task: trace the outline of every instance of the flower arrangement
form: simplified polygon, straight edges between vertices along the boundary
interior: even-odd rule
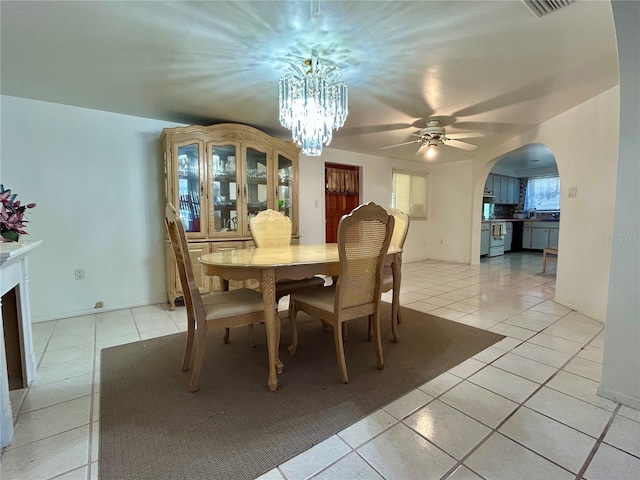
[[[36,207],[36,203],[30,203],[26,205],[21,205],[21,202],[15,200],[17,194],[12,194],[10,189],[5,190],[4,185],[0,184],[0,199],[1,203],[0,218],[0,235],[5,239],[17,241],[19,234],[28,234],[25,230],[27,221],[24,218],[24,212],[28,209]]]

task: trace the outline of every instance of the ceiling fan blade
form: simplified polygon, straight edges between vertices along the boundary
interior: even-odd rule
[[[398,144],[381,147],[381,149],[386,149],[395,147],[400,146],[416,143],[423,141],[419,139],[417,140],[415,140]]]
[[[454,139],[473,138],[483,137],[485,136],[483,133],[479,132],[464,132],[466,133],[461,133],[445,134],[446,137],[450,139]]]
[[[478,148],[476,145],[474,145],[464,142],[457,140],[450,140],[444,143],[447,147],[448,146],[454,147],[470,151],[474,150]]]
[[[398,123],[393,124],[379,125],[371,125],[359,127],[348,127],[337,130],[340,132],[340,136],[352,136],[369,134],[378,133],[383,133],[389,131],[403,129],[407,128],[411,126],[410,124]]]

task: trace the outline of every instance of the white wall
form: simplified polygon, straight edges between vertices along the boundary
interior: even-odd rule
[[[431,166],[429,170],[429,213],[430,225],[427,250],[430,259],[465,263],[469,263],[469,250],[472,200],[471,161],[463,161],[450,164]]]
[[[32,312],[35,322],[95,312],[94,306],[97,301],[104,301],[104,310],[156,303],[166,301],[163,237],[164,172],[158,139],[162,128],[176,125],[171,123],[5,96],[1,96],[1,182],[24,202],[36,202],[38,206],[28,212],[28,238],[42,239],[44,244],[30,257],[30,277]],[[74,268],[85,268],[85,280],[74,279]]]
[[[640,2],[614,2],[613,7],[620,61],[621,88],[619,166],[617,180],[617,192],[614,230],[611,238],[612,250],[611,269],[605,338],[602,382],[598,390],[599,394],[634,408],[640,409],[640,289],[640,217],[637,210],[640,205],[640,111],[640,61],[637,48],[640,43]]]
[[[508,152],[531,143],[541,143],[549,148],[556,157],[563,193],[555,301],[604,322],[607,305],[611,248],[610,240],[613,230],[613,217],[616,192],[616,179],[618,152],[619,112],[619,87],[616,86],[521,135],[499,146],[488,154],[474,160],[473,168],[474,188],[471,250],[470,259],[479,259],[482,192],[486,176],[498,158]],[[567,198],[567,191],[570,186],[577,186],[577,198]]]
[[[325,243],[324,216],[324,163],[335,163],[362,167],[362,182],[361,203],[374,202],[386,208],[390,206],[392,186],[392,172],[394,168],[405,171],[424,173],[428,170],[425,164],[363,154],[329,148],[325,148],[320,157],[300,156],[300,224],[301,244]],[[411,262],[428,258],[427,242],[430,220],[412,219],[403,252],[403,262]]]
[[[28,212],[28,238],[43,239],[43,246],[33,254],[30,265],[32,311],[35,322],[166,301],[165,269],[163,240],[164,168],[160,153],[159,137],[163,128],[177,126],[170,122],[128,116],[7,96],[1,96],[2,125],[0,181],[24,202],[36,202],[38,207]],[[300,156],[300,233],[305,244],[324,242],[324,161],[361,166],[363,171],[363,202],[373,201],[387,208],[391,194],[392,167],[417,172],[426,172],[423,164],[330,149],[326,149],[321,158]],[[413,221],[405,245],[404,262],[426,259],[428,220]],[[85,280],[74,280],[74,268],[84,268]],[[93,308],[97,300],[105,303],[102,311]]]

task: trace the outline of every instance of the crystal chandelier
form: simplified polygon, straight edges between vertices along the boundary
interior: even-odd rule
[[[332,133],[344,125],[348,112],[348,92],[346,83],[336,81],[336,68],[325,65],[319,65],[316,57],[305,61],[304,66],[291,64],[294,71],[283,75],[279,82],[279,115],[281,124],[292,131],[293,141],[302,148],[303,153],[310,156],[319,156],[322,151],[323,145],[329,145],[332,139]]]

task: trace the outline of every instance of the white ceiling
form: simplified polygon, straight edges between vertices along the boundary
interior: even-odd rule
[[[1,90],[3,94],[176,122],[208,124],[226,121],[250,124],[281,138],[291,138],[278,121],[278,80],[291,60],[302,60],[314,54],[341,67],[341,77],[349,85],[350,112],[344,127],[334,135],[333,148],[426,162],[422,154],[416,156],[417,144],[380,151],[383,146],[410,141],[428,118],[439,118],[450,134],[477,130],[486,136],[467,140],[482,152],[553,117],[618,83],[617,49],[610,1],[580,1],[539,19],[520,1],[314,1],[114,2],[1,2]],[[451,162],[470,158],[469,152],[451,147],[441,147],[436,162]]]

